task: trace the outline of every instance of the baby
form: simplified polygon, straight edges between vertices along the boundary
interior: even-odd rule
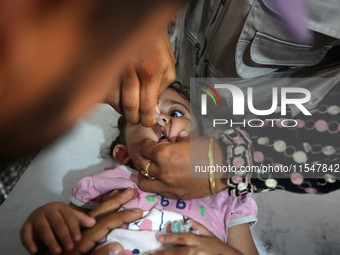
[[[188,136],[190,132],[190,106],[189,95],[179,84],[168,87],[160,96],[158,104],[161,116],[166,126],[156,125],[152,127],[145,127],[140,124],[131,124],[126,122],[124,117],[120,117],[118,125],[120,134],[111,146],[113,156],[119,164],[110,169],[106,169],[103,173],[86,177],[76,183],[73,187],[70,206],[75,210],[91,209],[101,202],[115,190],[135,189],[136,197],[122,206],[121,210],[139,208],[144,211],[143,217],[138,221],[127,224],[121,228],[112,230],[103,241],[102,245],[112,242],[118,242],[122,244],[125,250],[125,254],[149,254],[168,247],[159,242],[159,235],[168,233],[196,233],[194,237],[190,234],[190,238],[197,238],[199,245],[204,245],[211,250],[211,246],[222,254],[228,251],[240,252],[244,254],[258,254],[251,235],[250,227],[256,223],[257,206],[250,196],[236,197],[229,196],[228,191],[222,191],[216,195],[203,198],[183,201],[183,200],[168,199],[156,194],[142,191],[138,186],[138,172],[133,169],[133,156],[147,138],[159,143],[168,142],[176,142],[177,137]],[[57,228],[65,227],[50,224],[50,232],[54,231],[55,235],[60,239]],[[148,178],[154,178],[148,175],[148,163],[143,174]],[[39,222],[32,220],[31,225],[38,226]],[[37,209],[44,213],[44,206]],[[57,217],[67,217],[62,214]],[[200,233],[193,228],[199,229]],[[59,206],[68,206],[63,204]]]

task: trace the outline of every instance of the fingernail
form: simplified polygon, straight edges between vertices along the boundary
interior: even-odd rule
[[[160,110],[157,104],[156,107],[156,112],[159,113],[160,113]]]
[[[110,195],[109,193],[109,197],[113,197],[117,195],[119,192],[119,190],[114,190]]]
[[[81,235],[80,234],[76,234],[73,236],[73,240],[76,242],[77,242],[81,239]]]
[[[209,254],[203,251],[199,251],[194,254],[196,255],[207,255]]]
[[[164,236],[160,236],[158,240],[158,241],[162,243],[163,241],[164,243]]]
[[[59,247],[54,247],[52,251],[51,250],[52,254],[60,254],[62,251],[63,250]]]
[[[72,250],[74,246],[73,243],[67,243],[65,247],[66,252],[67,251],[71,251]]]
[[[29,248],[28,246],[28,249],[31,254],[35,253],[35,247],[34,246],[30,246]]]
[[[134,190],[130,187],[126,189],[123,193],[127,193],[132,190]]]
[[[122,198],[127,199],[129,199],[131,197],[132,198],[131,194],[134,189],[130,187],[128,188],[123,192],[122,193],[121,192]]]
[[[136,212],[138,212],[139,213],[144,211],[140,209],[134,209],[131,211]]]
[[[179,135],[179,137],[187,137],[190,135],[185,131],[181,131]]]
[[[109,246],[109,255],[116,255],[123,254],[123,251],[121,246],[117,244],[116,244]]]

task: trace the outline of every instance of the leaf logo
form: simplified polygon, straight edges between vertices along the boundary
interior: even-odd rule
[[[211,86],[207,84],[201,82],[197,82],[197,83],[202,85],[206,87],[207,88],[197,87],[200,89],[205,92],[208,93],[206,94],[202,94],[201,97],[201,113],[202,115],[206,115],[207,113],[207,95],[208,94],[211,97],[214,102],[215,106],[217,106],[217,103],[213,95],[208,89],[210,89],[217,97],[222,107],[222,101],[219,95],[215,89]]]
[[[196,82],[198,83],[205,86],[209,89],[214,92],[214,93],[217,97],[222,107],[222,102],[220,97],[216,90],[214,88],[207,84],[200,82]],[[217,105],[216,101],[215,99],[211,92],[204,88],[199,87],[199,89],[203,90],[205,92],[211,97],[215,104],[216,107]]]

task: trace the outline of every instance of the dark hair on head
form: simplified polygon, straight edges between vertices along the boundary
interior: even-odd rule
[[[190,88],[185,86],[178,81],[174,81],[170,86],[169,84],[168,89],[170,89],[174,90],[181,96],[185,99],[189,101],[190,101]]]
[[[125,117],[122,114],[118,119],[117,125],[118,129],[118,135],[115,140],[111,143],[109,151],[111,157],[113,157],[113,150],[116,145],[120,144],[124,144],[126,143],[125,136],[125,130],[127,122]],[[175,91],[181,96],[185,99],[190,101],[190,88],[186,87],[179,82],[177,80],[170,85],[169,85],[167,89],[171,89]]]
[[[126,143],[125,138],[125,129],[127,122],[125,116],[121,115],[118,119],[117,124],[118,131],[118,135],[115,140],[111,143],[109,150],[109,154],[112,158],[113,156],[113,151],[115,146],[119,144],[124,144]]]

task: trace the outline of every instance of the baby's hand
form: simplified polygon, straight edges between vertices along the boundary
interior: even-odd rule
[[[66,204],[61,202],[53,202],[38,208],[30,214],[28,218],[23,225],[20,235],[21,235],[21,240],[25,248],[31,253],[36,253],[38,249],[37,245],[34,239],[36,237],[41,240],[44,245],[49,249],[52,254],[60,254],[64,248],[64,251],[69,251],[73,249],[74,243],[81,239],[81,235],[79,225],[86,227],[91,227],[95,225],[95,219],[90,217],[83,213],[73,209]],[[62,246],[59,245],[58,240]]]
[[[202,255],[219,254],[238,255],[242,255],[238,251],[228,245],[224,243],[215,236],[205,227],[199,223],[192,220],[192,224],[191,228],[194,230],[198,230],[200,234],[196,235],[191,233],[184,233],[166,234],[159,237],[159,241],[164,244],[170,244],[175,245],[174,247],[159,251],[158,251],[152,255],[164,255],[187,254],[198,254]]]

